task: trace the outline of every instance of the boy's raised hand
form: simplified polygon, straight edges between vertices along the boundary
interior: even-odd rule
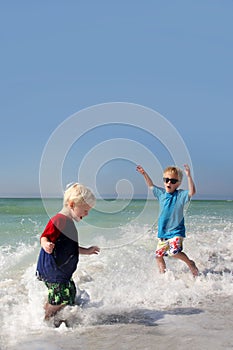
[[[184,164],[184,170],[185,172],[187,177],[191,176],[190,175],[190,168],[188,164]]]
[[[143,175],[145,172],[145,171],[141,165],[138,165],[136,168],[137,171]]]

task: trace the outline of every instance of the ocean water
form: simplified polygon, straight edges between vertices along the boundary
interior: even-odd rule
[[[24,350],[79,349],[97,350],[168,349],[233,349],[232,333],[233,323],[233,313],[232,309],[233,295],[233,201],[192,201],[186,210],[185,218],[187,235],[184,244],[184,251],[196,262],[201,275],[194,279],[184,263],[167,258],[167,272],[163,276],[158,273],[154,255],[156,244],[156,227],[158,212],[158,206],[156,201],[133,200],[99,201],[86,219],[78,225],[80,245],[86,246],[98,244],[102,250],[98,256],[81,256],[74,280],[78,287],[77,306],[65,308],[62,316],[68,320],[69,328],[63,324],[57,329],[43,321],[44,312],[43,307],[47,294],[44,284],[35,278],[36,263],[39,251],[39,238],[50,216],[61,209],[62,201],[57,199],[43,202],[39,199],[0,199],[0,268],[1,272],[0,289],[0,313],[1,317],[0,336],[0,349]]]

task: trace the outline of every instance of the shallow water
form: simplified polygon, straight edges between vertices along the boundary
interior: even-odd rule
[[[156,210],[154,202],[146,207],[142,221],[140,214],[145,203],[141,201],[134,201],[125,209],[123,215],[119,210],[119,202],[117,209],[113,207],[108,209],[118,212],[108,234],[105,227],[101,228],[98,210],[88,217],[89,223],[78,224],[80,241],[84,244],[98,243],[102,249],[99,256],[82,256],[74,278],[82,293],[79,299],[83,305],[63,310],[70,327],[66,327],[64,323],[58,329],[43,322],[43,305],[46,299],[47,292],[42,282],[35,279],[36,262],[39,250],[39,237],[48,219],[40,200],[1,200],[0,259],[1,280],[0,285],[0,312],[1,316],[0,349],[75,349],[79,348],[90,349],[167,349],[168,345],[174,349],[232,349],[233,343],[231,336],[233,323],[232,302],[232,282],[233,240],[232,233],[233,223],[232,216],[233,202],[221,201],[192,201],[186,212],[187,237],[184,244],[184,251],[195,261],[200,271],[200,276],[194,279],[183,262],[167,259],[167,274],[159,275],[154,259],[154,252],[156,245],[156,232],[152,228]],[[128,217],[122,225],[121,216]],[[94,226],[95,218],[99,222],[97,227]]]

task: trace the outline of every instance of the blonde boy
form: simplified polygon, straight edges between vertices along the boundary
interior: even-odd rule
[[[40,239],[41,247],[37,265],[37,275],[39,279],[43,281],[48,289],[48,300],[45,306],[45,320],[49,319],[53,316],[66,305],[75,305],[76,287],[72,279],[72,276],[77,267],[79,259],[79,254],[84,254],[89,255],[94,254],[98,254],[99,250],[98,246],[92,246],[88,248],[80,247],[78,241],[78,233],[74,221],[79,222],[83,217],[87,216],[92,207],[95,205],[95,198],[92,192],[82,184],[74,183],[68,187],[64,194],[63,207],[60,212],[50,219]]]
[[[186,263],[194,277],[198,275],[198,270],[195,264],[183,251],[183,239],[185,238],[184,211],[184,206],[196,192],[194,183],[191,175],[189,166],[186,164],[184,167],[188,182],[188,190],[177,190],[181,183],[183,175],[182,170],[175,166],[170,166],[165,169],[163,175],[164,189],[153,184],[152,180],[146,172],[141,166],[137,166],[137,171],[143,175],[148,186],[152,189],[154,196],[158,199],[160,206],[160,213],[158,223],[158,243],[156,251],[156,258],[160,273],[164,273],[166,270],[166,266],[164,256],[168,255],[181,260]]]

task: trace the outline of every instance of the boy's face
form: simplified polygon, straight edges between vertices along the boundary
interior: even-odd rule
[[[92,207],[90,206],[86,203],[78,204],[73,203],[75,202],[71,202],[70,205],[72,218],[76,221],[78,222],[78,221],[82,220],[83,217],[87,216]]]
[[[163,175],[164,186],[167,193],[172,193],[179,187],[180,183],[179,178],[178,180],[178,175],[176,175],[173,173],[169,172],[165,172]]]

